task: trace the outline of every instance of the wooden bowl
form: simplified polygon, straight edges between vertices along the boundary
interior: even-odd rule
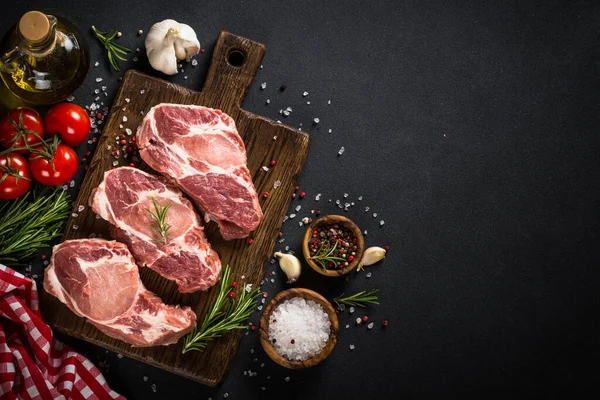
[[[260,319],[260,338],[261,344],[266,353],[273,361],[282,366],[291,369],[302,369],[312,367],[323,361],[331,352],[336,344],[339,330],[339,325],[337,316],[333,307],[323,296],[311,290],[303,288],[293,288],[278,293],[267,305]],[[286,357],[279,354],[274,347],[269,339],[268,329],[271,313],[280,303],[296,297],[301,297],[308,300],[311,300],[321,305],[328,316],[331,323],[330,328],[330,334],[327,342],[321,352],[304,361],[296,361],[290,360]]]
[[[340,215],[328,215],[314,221],[307,229],[305,233],[302,246],[304,258],[313,270],[323,275],[331,277],[338,277],[346,274],[357,267],[363,255],[364,249],[364,238],[360,229],[352,220]],[[310,255],[309,246],[309,242],[312,236],[313,231],[318,228],[325,225],[333,225],[338,224],[343,225],[351,230],[357,239],[357,248],[354,260],[347,266],[341,269],[329,269],[325,270],[322,266],[312,260]]]

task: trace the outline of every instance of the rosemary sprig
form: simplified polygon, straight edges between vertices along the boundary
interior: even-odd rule
[[[309,259],[316,261],[321,265],[323,269],[327,270],[327,263],[332,262],[335,266],[339,265],[339,262],[343,262],[347,259],[339,257],[336,257],[332,255],[335,251],[337,247],[338,242],[335,243],[334,246],[330,246],[330,242],[324,240],[320,247],[315,254]]]
[[[104,32],[98,30],[92,25],[92,29],[98,40],[100,41],[107,51],[108,58],[111,65],[116,71],[119,71],[118,60],[126,61],[127,60],[124,56],[132,50],[114,42],[113,40],[117,35],[117,31],[113,31],[111,30]]]
[[[146,209],[150,214],[153,221],[153,226],[155,230],[159,233],[164,243],[167,244],[168,235],[171,225],[166,222],[166,216],[167,212],[171,206],[171,204],[167,204],[165,207],[158,205],[154,197],[152,197],[152,201],[154,206],[154,211],[147,208]]]
[[[370,289],[372,290],[362,291],[350,296],[346,297],[342,297],[343,295],[334,299],[334,302],[340,307],[341,304],[352,306],[365,307],[369,304],[374,304],[379,305],[378,298],[377,294],[379,290],[377,289]]]
[[[231,280],[232,282],[230,267],[227,266],[223,269],[221,278],[219,292],[215,301],[210,307],[201,326],[196,328],[185,337],[182,354],[192,350],[203,351],[210,340],[217,338],[233,330],[246,328],[245,322],[250,316],[256,306],[260,292],[259,288],[249,291],[242,287],[241,293],[237,299],[231,299],[230,294],[232,291]]]
[[[70,202],[68,194],[60,188],[56,189],[45,188],[39,191],[35,190],[13,201],[0,203],[0,263],[15,266],[23,265],[42,248],[47,247],[51,240],[61,235],[64,223],[70,212]]]

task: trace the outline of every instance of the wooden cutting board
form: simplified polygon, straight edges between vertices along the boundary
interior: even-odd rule
[[[223,266],[230,264],[235,281],[250,283],[257,287],[262,278],[293,193],[295,184],[307,157],[310,143],[308,134],[242,110],[240,104],[260,65],[265,51],[265,45],[225,32],[220,32],[204,88],[198,92],[131,70],[127,72],[109,114],[88,171],[75,203],[75,211],[82,204],[86,209],[69,219],[62,240],[86,238],[93,234],[108,238],[107,222],[97,218],[88,205],[88,200],[93,189],[102,181],[104,172],[112,168],[115,159],[107,148],[115,144],[114,132],[122,137],[127,127],[134,132],[152,106],[163,102],[201,105],[219,109],[233,117],[246,146],[249,167],[265,217],[257,230],[251,233],[252,243],[245,239],[226,241],[221,238],[215,223],[211,222],[205,228],[210,243],[220,256]],[[223,380],[236,352],[243,330],[238,330],[212,342],[204,352],[189,352],[181,355],[182,340],[176,344],[151,348],[136,348],[107,336],[74,314],[58,300],[44,292],[42,304],[44,319],[57,330],[208,385],[214,386]],[[178,292],[175,284],[161,277],[148,268],[140,268],[141,279],[147,288],[161,297],[165,303],[190,306],[201,321],[217,293],[217,286],[205,292],[182,294]],[[152,172],[141,160],[135,163],[139,168]],[[118,165],[128,165],[130,161],[120,157]],[[279,180],[282,186],[274,190],[274,183]],[[270,167],[271,160],[276,160],[276,167]],[[262,197],[263,192],[269,192],[269,198]],[[268,171],[263,170],[263,166],[269,167]]]

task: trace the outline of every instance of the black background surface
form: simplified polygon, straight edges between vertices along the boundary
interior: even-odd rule
[[[60,336],[102,368],[113,389],[132,399],[199,398],[289,398],[298,399],[475,397],[551,397],[592,387],[598,396],[599,208],[600,203],[598,46],[600,7],[598,2],[448,1],[135,1],[80,2],[63,0],[18,2],[2,0],[1,35],[28,9],[38,9],[64,16],[86,31],[96,68],[92,68],[83,87],[75,93],[76,104],[91,104],[94,89],[107,85],[106,107],[118,89],[117,73],[109,70],[104,53],[87,28],[122,30],[121,44],[142,48],[138,62],[130,61],[123,67],[150,71],[137,30],[147,31],[153,23],[169,17],[192,25],[207,53],[196,56],[200,64],[169,80],[200,90],[218,32],[224,29],[266,44],[267,54],[243,105],[246,109],[274,119],[284,119],[277,111],[290,106],[294,112],[283,122],[310,132],[313,146],[299,184],[308,196],[293,202],[288,215],[300,203],[302,210],[283,226],[285,241],[275,247],[299,252],[302,233],[297,221],[314,209],[347,215],[368,231],[367,245],[391,245],[386,261],[370,269],[372,276],[351,274],[349,281],[322,278],[306,268],[297,286],[313,288],[329,297],[369,288],[381,289],[381,305],[366,311],[376,327],[370,331],[352,322],[361,312],[340,314],[341,331],[337,348],[323,365],[303,372],[287,371],[272,363],[261,349],[257,332],[244,337],[228,377],[220,387],[212,389],[83,342]],[[270,296],[287,286],[275,264],[266,269],[279,272],[263,286]],[[336,201],[356,203],[346,212],[336,208]],[[41,263],[34,263],[33,274],[41,277]],[[379,328],[384,317],[391,322],[386,330]],[[255,377],[243,376],[248,369],[259,374]],[[336,154],[342,145],[346,150],[342,157]],[[321,121],[315,128],[311,122],[317,116]]]

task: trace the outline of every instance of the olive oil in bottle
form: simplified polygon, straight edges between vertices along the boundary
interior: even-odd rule
[[[85,42],[72,26],[65,21],[59,21],[55,16],[47,15],[37,11],[31,11],[24,14],[12,32],[9,32],[0,45],[0,76],[10,91],[26,102],[33,104],[52,104],[65,100],[81,85],[89,69],[89,51]]]

